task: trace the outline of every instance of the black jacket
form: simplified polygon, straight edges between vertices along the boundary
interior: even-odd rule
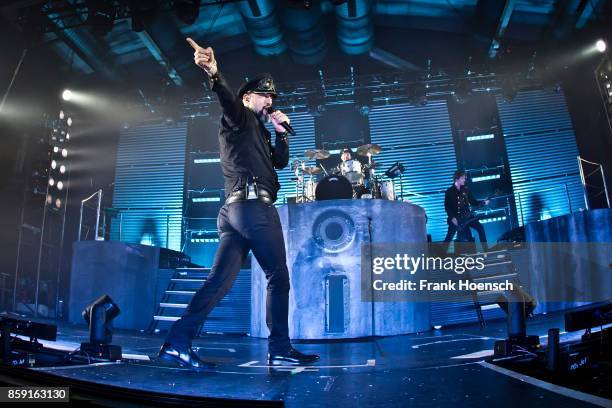
[[[461,218],[470,214],[470,205],[477,206],[483,203],[475,199],[469,189],[464,186],[459,191],[454,184],[445,191],[445,209],[449,220],[454,217]]]
[[[254,112],[244,106],[241,99],[233,92],[219,72],[211,80],[212,89],[218,96],[223,112],[219,134],[221,168],[225,178],[225,193],[226,197],[232,192],[243,188],[248,181],[255,179],[259,188],[263,187],[276,199],[280,186],[275,169],[281,169],[287,166],[289,159],[289,147],[285,133],[276,132],[275,146],[272,146],[270,133]]]

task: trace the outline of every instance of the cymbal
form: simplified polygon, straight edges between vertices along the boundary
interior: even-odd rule
[[[368,154],[373,155],[379,154],[382,150],[382,149],[379,145],[375,144],[365,144],[361,146],[359,146],[356,150],[357,154],[361,155],[362,156],[368,156]]]
[[[330,155],[329,151],[322,149],[310,149],[312,150],[307,150],[304,152],[304,156],[310,159],[325,159],[329,157]]]
[[[302,168],[302,172],[305,174],[313,175],[318,174],[322,172],[322,169],[319,167],[315,166],[309,167],[307,166]]]

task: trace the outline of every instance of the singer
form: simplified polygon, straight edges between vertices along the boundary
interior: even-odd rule
[[[290,119],[280,111],[270,109],[276,93],[273,78],[267,74],[260,75],[242,85],[236,95],[230,88],[218,69],[213,49],[201,47],[188,37],[187,42],[193,47],[195,63],[207,73],[213,91],[217,94],[222,110],[222,115],[219,136],[221,165],[224,176],[226,200],[218,215],[217,224],[220,237],[220,244],[213,263],[212,269],[206,281],[193,297],[182,317],[173,324],[158,355],[161,358],[195,370],[213,368],[214,364],[201,360],[192,347],[191,343],[208,314],[230,289],[248,252],[252,251],[267,277],[266,322],[270,332],[268,343],[268,365],[293,365],[313,363],[319,359],[319,355],[306,355],[294,349],[290,343],[288,327],[288,305],[290,284],[283,236],[279,217],[274,205],[280,185],[275,169],[285,168],[289,159],[288,135],[283,124],[289,125]],[[271,142],[271,136],[263,124],[268,121],[272,123],[276,132],[275,146]]]

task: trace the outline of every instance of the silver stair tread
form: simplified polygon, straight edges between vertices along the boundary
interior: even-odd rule
[[[166,290],[165,294],[176,295],[193,295],[197,292],[195,291],[191,291],[173,290]]]
[[[202,283],[206,281],[206,279],[187,278],[172,278],[171,281],[176,282],[185,282]]]
[[[499,279],[503,278],[514,277],[518,275],[518,273],[514,272],[510,273],[495,275],[490,275],[486,276],[472,277],[472,281],[492,280]]]
[[[167,308],[185,308],[189,305],[185,303],[159,303],[160,307]]]
[[[172,322],[176,321],[180,319],[180,317],[168,316],[157,316],[157,315],[153,317],[155,321],[167,321]]]

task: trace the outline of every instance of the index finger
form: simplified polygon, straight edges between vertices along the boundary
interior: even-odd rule
[[[193,49],[197,51],[199,50],[203,50],[203,48],[196,43],[192,38],[188,37],[187,39],[186,37],[187,42],[190,44]]]

